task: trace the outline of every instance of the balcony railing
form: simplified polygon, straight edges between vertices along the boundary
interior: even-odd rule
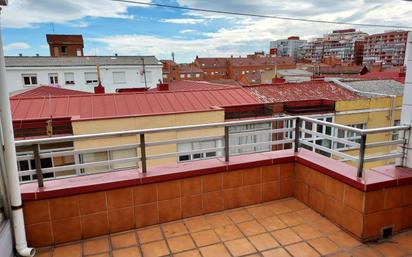
[[[148,161],[175,157],[177,162],[186,160],[179,160],[179,156],[194,156],[190,160],[224,157],[225,161],[230,161],[230,156],[255,152],[270,151],[293,148],[296,153],[300,146],[339,160],[352,163],[358,167],[358,176],[362,177],[365,163],[386,160],[391,160],[404,157],[404,153],[399,151],[397,145],[407,144],[406,133],[398,133],[410,129],[410,126],[400,126],[381,128],[363,129],[342,125],[302,116],[287,116],[281,117],[205,124],[124,131],[108,132],[104,133],[22,140],[16,141],[16,147],[25,151],[18,151],[17,159],[20,167],[23,162],[27,163],[24,169],[20,168],[19,175],[23,183],[37,180],[39,187],[44,187],[44,180],[86,175],[97,172],[96,170],[87,172],[87,169],[97,169],[105,166],[108,171],[136,168],[141,172],[147,172],[148,166]],[[151,153],[150,149],[158,146],[174,145],[183,144],[204,141],[217,142],[213,147],[209,147],[187,151],[179,151],[156,153]],[[82,149],[75,149],[74,144],[81,141],[110,139],[133,137],[133,143],[103,147],[98,147]],[[183,132],[188,131],[201,133],[206,129],[214,129],[218,128],[216,135],[189,137],[158,141],[148,140],[148,136],[170,132]],[[126,150],[136,151],[134,155],[118,158],[105,158],[89,162],[82,160],[81,156],[89,154],[108,153]],[[263,124],[271,124],[267,129],[253,129],[237,132],[230,132],[230,127]],[[42,162],[56,158],[67,158],[71,161],[50,167]],[[257,139],[260,135],[260,140],[251,140],[253,142],[237,142],[230,145],[230,139],[243,137],[250,139]],[[368,153],[367,149],[376,149],[372,153]],[[63,149],[55,146],[60,144],[64,144]],[[262,141],[262,135],[266,136],[267,140]]]

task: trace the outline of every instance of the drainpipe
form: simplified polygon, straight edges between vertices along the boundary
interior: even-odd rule
[[[1,123],[4,141],[4,149],[5,163],[8,180],[8,185],[10,201],[12,211],[11,215],[11,219],[13,226],[15,246],[17,253],[21,256],[34,256],[36,252],[35,249],[28,247],[26,238],[24,221],[20,188],[17,165],[16,150],[14,140],[14,136],[8,91],[7,90],[5,68],[5,63],[2,40],[1,33],[0,34],[0,105]],[[0,0],[0,5],[7,5],[7,1],[3,0]]]
[[[408,35],[406,50],[405,58],[406,72],[403,101],[402,107],[401,120],[401,125],[412,125],[412,100],[411,102],[412,96],[412,32],[409,32]],[[408,130],[410,131],[405,131],[406,135],[405,136],[408,142],[402,146],[404,155],[402,160],[403,161],[396,163],[412,169],[412,141],[410,140],[412,137],[412,130]]]

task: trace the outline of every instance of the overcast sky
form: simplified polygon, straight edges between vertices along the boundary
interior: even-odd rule
[[[257,18],[212,14],[120,3],[107,0],[9,0],[9,5],[2,10],[3,41],[7,55],[17,55],[21,53],[25,55],[49,55],[45,34],[49,33],[66,34],[82,34],[85,39],[85,55],[112,55],[116,53],[123,55],[154,55],[160,59],[170,59],[172,50],[178,62],[191,62],[195,56],[220,56],[241,55],[260,50],[268,51],[269,41],[297,35],[305,39],[309,39],[320,36],[333,30],[350,28],[350,26],[306,23]],[[201,8],[303,18],[360,23],[412,26],[412,2],[397,0],[297,0],[291,1],[261,0],[257,1],[247,0],[138,0],[142,1]],[[378,33],[389,29],[384,28],[353,27],[368,33]]]

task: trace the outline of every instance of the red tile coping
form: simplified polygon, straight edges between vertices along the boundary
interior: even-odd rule
[[[227,163],[221,158],[169,165],[150,168],[146,174],[141,173],[138,169],[134,169],[68,178],[45,181],[45,187],[39,189],[36,183],[21,184],[22,199],[25,201],[51,198],[113,189],[151,183],[202,175],[235,170],[283,163],[296,162],[316,170],[363,191],[377,190],[386,187],[408,184],[412,183],[412,171],[402,168],[391,166],[387,166],[366,170],[363,178],[357,178],[356,173],[356,168],[349,165],[304,149],[299,149],[299,152],[295,154],[292,150],[284,150],[236,156],[231,157],[229,162]]]

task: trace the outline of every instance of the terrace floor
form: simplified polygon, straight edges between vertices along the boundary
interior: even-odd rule
[[[404,232],[384,241],[366,244],[361,243],[293,197],[281,200],[214,213],[115,234],[48,248],[39,249],[38,257],[78,257],[83,256],[106,257],[141,257],[168,256],[185,257],[193,256],[214,257],[237,256],[276,256],[283,257],[292,256],[301,257],[324,256],[354,256],[358,257],[381,256],[412,256],[412,231]]]

